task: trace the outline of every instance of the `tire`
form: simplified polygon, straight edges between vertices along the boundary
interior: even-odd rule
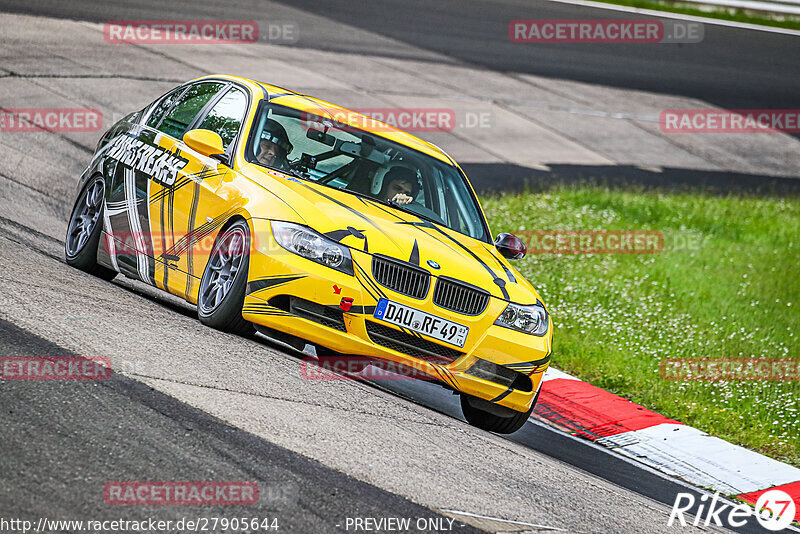
[[[74,205],[68,225],[65,240],[65,255],[67,264],[78,269],[108,281],[112,280],[118,273],[97,263],[97,253],[102,230],[102,222],[104,206],[104,182],[101,176],[97,176],[88,181],[80,193]]]
[[[199,319],[203,324],[219,330],[251,338],[255,333],[255,327],[241,316],[246,289],[249,265],[250,229],[244,220],[238,219],[222,230],[217,237],[201,280],[197,306]]]
[[[538,399],[538,391],[529,409],[525,412],[519,412],[464,393],[461,394],[461,405],[463,414],[468,423],[484,430],[501,434],[510,434],[520,429],[530,416]]]

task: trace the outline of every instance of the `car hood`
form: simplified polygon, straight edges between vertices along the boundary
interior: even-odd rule
[[[316,184],[277,172],[255,168],[247,174],[294,209],[309,227],[344,245],[371,254],[380,254],[421,266],[436,276],[447,276],[486,290],[496,297],[525,304],[535,303],[539,298],[538,294],[499,253],[492,244],[477,240],[411,214],[337,189]]]

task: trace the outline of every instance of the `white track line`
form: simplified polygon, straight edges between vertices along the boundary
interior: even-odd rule
[[[559,528],[542,525],[539,525],[525,522],[508,520],[494,517],[488,516],[462,511],[446,509],[441,509],[442,512],[482,519],[499,522],[507,524],[531,527],[541,530],[551,530],[564,532],[564,530]]]
[[[736,8],[788,15],[800,15],[800,6],[795,2],[768,2],[757,0],[689,0],[690,2],[695,3],[699,6],[708,5],[725,8]]]
[[[545,381],[556,379],[581,380],[576,377],[572,376],[551,366],[545,371],[545,375],[542,380]]]
[[[541,421],[530,418],[528,422],[547,430],[558,432],[570,440],[576,441],[585,446],[593,448],[601,454],[607,454],[612,455],[616,458],[637,468],[655,475],[664,480],[695,492],[701,495],[713,496],[714,492],[675,477],[644,463],[640,461],[621,454],[615,454],[612,449],[607,448],[594,442],[577,437],[565,432],[560,431]],[[725,495],[719,494],[719,502],[733,506],[741,504],[741,502],[732,500]],[[790,525],[784,531],[800,533],[800,529],[794,525]],[[645,497],[655,502],[659,502],[650,497]],[[593,475],[599,478],[604,478],[599,475]],[[667,502],[666,506],[671,506]]]
[[[708,434],[691,426],[664,422],[647,428],[634,430],[597,439],[595,443],[666,473],[702,487],[714,489],[729,495],[738,495],[798,481],[800,477],[800,469]],[[556,379],[580,380],[573,376],[549,366],[541,383]],[[530,420],[537,421],[532,414]]]
[[[724,26],[752,30],[796,36],[800,36],[800,31],[782,28],[752,24],[713,18],[688,15],[662,11],[623,6],[599,2],[594,2],[586,0],[545,0],[552,2],[623,12],[680,20],[696,22],[700,22],[704,24]]]

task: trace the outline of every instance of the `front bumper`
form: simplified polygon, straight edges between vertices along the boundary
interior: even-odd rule
[[[431,302],[432,289],[423,300],[413,299],[376,284],[371,278],[371,255],[351,249],[356,275],[352,276],[321,265],[284,250],[275,242],[267,220],[252,219],[253,231],[260,243],[251,251],[248,288],[243,309],[243,317],[251,322],[288,333],[345,354],[386,360],[407,366],[430,377],[448,388],[484,399],[517,411],[527,411],[540,386],[551,352],[552,324],[546,336],[537,337],[494,325],[494,321],[507,305],[505,301],[493,297],[484,313],[476,317],[467,316],[444,310]],[[390,324],[371,317],[380,296],[468,326],[470,330],[463,348],[450,347],[460,353],[453,362],[436,363],[398,351],[373,341],[367,329],[368,321],[394,329]],[[520,389],[468,374],[479,358],[524,374],[530,378],[531,386]],[[341,314],[342,324],[324,320],[319,313],[315,315],[292,313],[285,303],[291,296]],[[353,299],[348,312],[339,311],[342,299]]]

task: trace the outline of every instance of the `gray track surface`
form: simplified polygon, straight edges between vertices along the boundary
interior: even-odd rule
[[[135,381],[116,375],[105,381],[39,383],[24,381],[5,382],[0,389],[0,425],[3,430],[3,453],[0,457],[0,472],[4,473],[0,487],[0,518],[56,518],[106,520],[123,519],[139,521],[149,518],[172,520],[223,517],[241,517],[277,520],[281,532],[337,532],[349,517],[402,517],[445,518],[424,508],[237,429]],[[187,506],[165,507],[108,506],[103,500],[103,486],[110,481],[247,481],[259,484],[259,503],[246,506]],[[7,356],[47,355],[78,356],[0,319],[0,354]],[[453,522],[454,532],[477,532],[474,528]]]
[[[702,187],[725,191],[800,192],[800,136],[793,134],[677,134],[660,131],[659,114],[665,109],[799,107],[798,37],[706,24],[706,40],[695,44],[615,45],[516,45],[507,41],[507,22],[515,18],[630,18],[629,14],[570,6],[546,1],[437,3],[435,10],[420,2],[321,3],[229,2],[221,14],[215,2],[137,3],[45,2],[16,3],[0,0],[0,9],[63,18],[19,34],[21,17],[8,17],[10,28],[1,49],[0,79],[10,96],[6,105],[48,105],[42,91],[69,97],[71,105],[97,105],[110,122],[144,101],[139,94],[155,95],[170,84],[157,85],[159,80],[180,81],[203,74],[230,72],[286,86],[351,108],[446,108],[456,112],[456,127],[449,131],[423,133],[422,137],[445,148],[463,166],[478,192],[508,191],[588,180],[669,188]],[[102,40],[102,23],[110,19],[194,18],[253,18],[262,28],[258,45],[109,45]],[[269,25],[289,22],[297,28],[296,40],[271,40]],[[469,125],[468,117],[488,117],[488,127]],[[84,85],[93,77],[107,80],[87,90]],[[108,86],[113,92],[97,93]],[[0,172],[8,173],[2,160]]]
[[[440,54],[495,70],[533,74],[618,87],[689,96],[730,108],[794,108],[800,105],[800,59],[798,37],[711,25],[706,25],[704,41],[698,44],[636,46],[609,44],[597,46],[552,44],[533,47],[511,43],[507,36],[508,22],[517,19],[619,19],[644,18],[639,15],[567,5],[539,0],[443,0],[432,3],[428,0],[376,0],[367,2],[298,0],[280,2],[248,0],[227,1],[222,13],[216,0],[145,1],[119,5],[113,2],[41,0],[22,3],[12,0],[0,0],[0,10],[99,22],[116,19],[217,18],[255,20],[262,22],[285,20],[297,21],[302,31],[297,45],[353,53],[380,53],[390,56],[410,57],[411,50],[386,44],[378,47],[369,34],[356,31],[348,32],[323,20],[328,19],[404,43],[415,49]]]
[[[0,169],[0,317],[7,325],[3,350],[32,355],[50,355],[57,349],[80,355],[109,357],[119,377],[110,384],[2,384],[3,442],[20,444],[4,451],[1,489],[16,500],[0,499],[0,518],[44,510],[24,503],[37,488],[46,493],[39,504],[73,519],[96,519],[88,513],[108,514],[99,497],[87,502],[63,490],[68,487],[93,493],[105,482],[126,476],[153,479],[253,476],[266,485],[279,484],[275,494],[305,497],[276,507],[302,533],[311,524],[323,531],[347,513],[383,516],[432,514],[437,510],[453,509],[578,532],[660,532],[666,530],[668,506],[678,488],[643,473],[638,482],[632,469],[531,425],[512,440],[478,431],[452,416],[452,398],[444,391],[391,394],[355,381],[304,381],[298,357],[262,340],[244,340],[200,326],[191,305],[124,277],[108,284],[67,267],[63,261],[63,236],[77,177],[90,156],[98,134],[31,133],[0,136],[4,154]],[[26,69],[37,74],[25,77],[10,76],[0,105],[29,106],[97,103],[120,114],[135,109],[178,82],[202,73],[195,64],[141,47],[124,47],[100,58],[84,52],[90,29],[78,32],[74,23],[15,18],[14,28],[7,28],[0,68]],[[66,451],[93,450],[86,444],[129,445],[115,457],[91,459],[55,455],[56,448],[40,444],[43,460],[21,445],[53,431],[47,424],[59,414],[69,435],[57,438]],[[60,47],[39,57],[24,44],[37,32]],[[86,66],[98,63],[122,69],[128,74],[91,78]],[[350,494],[338,508],[321,494],[335,486]],[[135,11],[118,14],[130,18],[165,18],[178,13]],[[226,57],[226,64],[204,66],[212,71],[225,70],[230,60],[245,62],[254,59],[244,54]],[[48,14],[65,9],[60,2],[33,4]],[[373,49],[397,50],[396,45],[370,36]],[[153,509],[156,516],[175,517],[176,509]],[[173,430],[189,426],[202,430],[201,435]],[[12,493],[16,480],[29,492]],[[246,4],[233,3],[229,19]],[[428,57],[425,50],[407,47],[421,58]],[[39,429],[23,434],[15,425]],[[483,528],[497,532],[500,526],[482,523]],[[84,73],[74,79],[64,74],[72,70]],[[443,61],[439,54],[430,53],[429,60]],[[405,498],[425,508],[416,510]],[[82,501],[88,509],[71,506]]]
[[[118,385],[135,393],[125,395],[116,386],[77,383],[2,383],[4,466],[0,517],[36,518],[46,510],[48,518],[95,519],[121,511],[105,509],[98,493],[104,483],[115,480],[226,479],[233,477],[261,480],[266,488],[328,487],[332,478],[319,466],[297,476],[296,469],[310,464],[285,451],[278,462],[267,459],[273,451],[285,449],[432,510],[458,510],[580,532],[664,532],[668,507],[518,443],[474,429],[461,421],[356,381],[304,381],[299,358],[259,340],[242,339],[202,327],[190,306],[126,278],[109,284],[66,266],[60,258],[62,243],[32,228],[0,219],[0,263],[4,266],[0,304],[2,320],[15,326],[9,343],[16,354],[40,356],[53,355],[54,346],[30,341],[42,338],[80,356],[108,356],[117,372],[142,386],[123,380]],[[346,498],[338,509],[334,506],[340,495],[352,490],[342,481],[339,493],[316,504],[320,492],[297,489],[311,500],[300,505],[276,505],[279,519],[321,513],[324,519],[297,518],[292,521],[329,525],[352,511]],[[374,517],[408,517],[409,504],[386,496],[385,508],[371,515],[370,506],[382,498],[363,491],[362,511]],[[213,429],[224,423],[258,437],[257,448],[242,447]],[[161,507],[124,516],[173,518],[184,511]],[[196,408],[221,421],[205,428],[188,417],[189,433],[185,415]],[[150,401],[143,385],[155,388],[157,400],[170,395],[175,415]],[[17,196],[18,209],[31,210],[31,195]],[[226,508],[225,518],[239,514]],[[433,395],[450,395],[442,389]],[[602,454],[592,462],[603,463]]]

